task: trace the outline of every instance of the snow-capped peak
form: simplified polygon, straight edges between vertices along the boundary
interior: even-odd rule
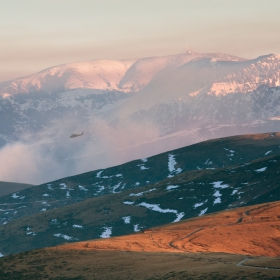
[[[117,89],[120,81],[129,67],[133,64],[134,60],[113,61],[107,60],[103,60],[99,61],[93,61],[74,63],[66,64],[53,67],[44,70],[40,72],[27,77],[14,80],[3,88],[0,92],[12,94],[43,91],[48,92],[64,91],[67,90],[83,88],[91,89],[112,90]]]
[[[211,58],[216,61],[226,60],[227,61],[243,61],[244,59],[229,55],[223,54],[208,54],[192,52],[174,55],[158,57],[153,57],[130,60],[100,60],[72,63],[60,65],[49,68],[27,77],[17,79],[7,83],[2,83],[2,88],[0,84],[0,94],[13,94],[44,91],[45,92],[61,92],[69,90],[78,89],[116,90],[125,92],[132,91],[137,91],[143,88],[156,78],[181,66],[195,59],[204,58]]]

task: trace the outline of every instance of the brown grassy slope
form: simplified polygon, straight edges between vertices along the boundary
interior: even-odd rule
[[[0,280],[14,280],[51,279],[59,280],[66,279],[107,279],[189,279],[211,280],[234,279],[275,280],[280,279],[280,211],[280,201],[235,209],[188,220],[151,229],[141,233],[113,238],[68,244],[60,246],[26,252],[1,258],[0,263]],[[239,254],[229,254],[221,252],[237,253]]]
[[[117,250],[143,252],[218,252],[237,254],[241,254],[257,256],[280,256],[280,201],[273,203],[268,203],[235,209],[188,220],[155,228],[136,234],[106,239],[101,239],[84,242],[80,242],[59,246],[54,250],[67,250],[71,249],[80,250]]]
[[[264,267],[272,262],[280,264],[280,258],[257,257],[250,259],[251,265],[257,264],[261,268],[236,266],[244,257],[240,255],[235,255],[220,253],[159,253],[137,252],[106,251],[78,250],[55,250],[41,249],[6,257],[0,259],[0,280],[26,280],[41,279],[60,280],[71,279],[82,280],[86,279],[90,280],[97,279],[103,280],[128,279],[133,280],[137,279],[162,280],[166,279],[171,280],[185,279],[216,280],[232,279],[277,280],[280,276],[280,270],[264,269]]]

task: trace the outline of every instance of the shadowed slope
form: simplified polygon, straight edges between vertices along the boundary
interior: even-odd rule
[[[6,182],[0,181],[0,197],[3,196],[14,193],[15,192],[22,191],[22,190],[30,188],[34,186],[35,185],[19,183],[10,182]]]
[[[280,200],[279,182],[280,178],[279,168],[280,156],[274,156],[253,161],[249,164],[242,164],[214,170],[207,170],[191,171],[183,173],[154,184],[117,193],[89,199],[74,204],[33,215],[5,224],[0,229],[0,252],[5,255],[34,249],[62,244],[65,240],[69,242],[88,240],[103,237],[126,235],[153,227],[224,210],[236,207],[267,203]],[[45,201],[40,200],[38,204],[45,205]],[[16,204],[23,208],[23,204]],[[12,214],[16,209],[11,209]],[[14,204],[9,206],[14,208]]]
[[[0,225],[30,215],[76,203],[87,199],[122,192],[131,189],[135,189],[139,187],[151,185],[169,178],[175,177],[181,173],[192,170],[213,170],[226,166],[244,163],[248,163],[253,160],[270,156],[275,156],[280,154],[280,133],[270,133],[247,135],[242,135],[211,140],[156,155],[152,157],[132,161],[121,165],[108,168],[101,170],[97,170],[61,179],[24,190],[20,191],[14,195],[9,195],[0,198],[1,209],[6,211],[0,212]],[[232,170],[228,170],[227,176],[231,173],[236,171]],[[217,177],[215,180],[219,181],[222,179]],[[261,203],[266,201],[258,201],[255,203]],[[244,177],[244,183],[248,181]],[[234,183],[239,180],[233,179]],[[275,170],[275,164],[267,163],[273,165]],[[215,212],[221,210],[216,208]]]

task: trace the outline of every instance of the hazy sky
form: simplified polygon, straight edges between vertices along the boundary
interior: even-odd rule
[[[280,0],[143,0],[139,1],[127,0],[0,0],[0,81],[27,75],[58,64],[95,59],[120,59],[173,54],[184,52],[187,44],[199,52],[222,52],[249,58],[253,58],[263,54],[276,53],[280,54]]]

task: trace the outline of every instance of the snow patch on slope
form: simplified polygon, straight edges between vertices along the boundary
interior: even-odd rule
[[[144,202],[141,203],[137,205],[140,206],[142,206],[150,210],[162,213],[173,213],[178,217],[172,222],[176,222],[180,221],[185,214],[183,212],[179,213],[178,212],[177,210],[169,209],[163,209],[157,204],[151,204]]]
[[[175,159],[175,155],[171,154],[169,154],[168,157],[168,169],[170,173],[168,176],[170,178],[177,174],[178,174],[183,171],[182,170],[181,168],[177,168],[176,170],[175,166],[177,163]]]
[[[104,230],[100,236],[100,238],[109,238],[111,236],[112,232],[112,227],[103,227]]]

